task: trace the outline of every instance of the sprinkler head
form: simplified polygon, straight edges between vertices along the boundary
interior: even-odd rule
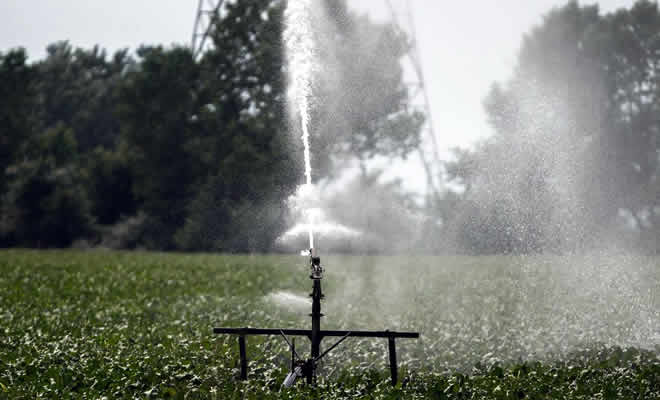
[[[310,257],[311,275],[312,279],[321,279],[322,277],[323,269],[320,262],[320,257],[316,256],[316,253],[314,249],[310,249]]]

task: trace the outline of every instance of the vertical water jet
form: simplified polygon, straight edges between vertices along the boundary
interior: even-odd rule
[[[312,8],[313,0],[290,0],[287,5],[285,13],[285,25],[284,34],[285,52],[288,65],[289,77],[288,81],[290,93],[291,110],[295,112],[300,121],[302,135],[301,136],[304,148],[304,162],[305,182],[303,192],[311,193],[313,189],[312,176],[309,126],[310,122],[310,107],[312,92],[312,78],[315,62],[315,49],[312,31]],[[313,219],[308,217],[309,248],[314,249],[314,234]]]

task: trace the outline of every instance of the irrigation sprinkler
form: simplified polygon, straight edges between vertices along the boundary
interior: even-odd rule
[[[251,336],[280,336],[285,340],[291,351],[291,358],[290,371],[283,383],[283,387],[292,387],[299,378],[305,378],[307,384],[315,384],[316,380],[317,368],[319,361],[350,337],[371,338],[386,338],[388,343],[389,363],[392,386],[396,385],[398,378],[398,372],[395,340],[398,338],[419,339],[419,332],[366,331],[321,330],[320,319],[324,316],[321,312],[321,301],[324,297],[321,284],[323,273],[321,262],[314,249],[310,249],[309,253],[310,261],[310,278],[313,282],[312,289],[312,311],[310,315],[312,320],[311,329],[236,328],[213,327],[213,334],[226,334],[238,336],[240,363],[240,380],[247,380],[248,370],[248,362],[246,352],[246,337]],[[311,343],[310,356],[305,359],[301,358],[296,351],[294,338],[290,340],[289,336],[303,336],[308,338]],[[321,353],[321,343],[323,339],[331,337],[340,338]]]

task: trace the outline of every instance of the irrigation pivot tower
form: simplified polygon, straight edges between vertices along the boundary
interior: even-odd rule
[[[426,174],[427,182],[427,197],[434,201],[439,200],[441,184],[440,180],[441,174],[441,163],[437,141],[426,84],[416,33],[415,21],[410,0],[384,0],[391,14],[392,23],[396,29],[405,34],[409,41],[409,48],[403,63],[404,69],[409,75],[407,84],[412,101],[413,106],[422,111],[426,119],[422,134],[422,143],[418,149],[418,153]]]
[[[207,43],[207,40],[216,18],[219,18],[219,14],[221,11],[224,0],[199,0],[195,20],[191,47],[195,58],[197,58],[204,50]]]

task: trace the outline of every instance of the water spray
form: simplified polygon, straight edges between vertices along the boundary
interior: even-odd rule
[[[291,351],[290,371],[283,383],[283,387],[292,387],[299,378],[304,378],[309,385],[316,382],[317,367],[320,360],[350,337],[387,338],[392,385],[396,385],[398,378],[395,338],[419,338],[419,332],[363,331],[321,330],[321,301],[324,297],[322,290],[323,269],[314,242],[314,209],[307,206],[306,211],[308,221],[309,251],[304,253],[309,256],[310,278],[312,282],[312,291],[311,329],[233,328],[218,327],[213,329],[214,334],[228,334],[238,336],[239,351],[241,367],[240,380],[246,380],[248,375],[248,365],[246,353],[246,337],[252,335],[279,335],[285,340]],[[290,83],[293,100],[298,107],[301,122],[305,169],[305,184],[302,188],[303,193],[313,194],[309,125],[310,115],[311,79],[314,62],[314,44],[312,38],[311,8],[316,0],[289,0],[285,16],[287,23],[284,35],[290,72]],[[288,336],[306,336],[311,342],[310,356],[303,360],[295,350],[295,340],[289,340]],[[328,336],[341,338],[321,354],[321,341]]]
[[[303,145],[305,184],[302,190],[310,192],[313,190],[311,160],[309,122],[310,124],[310,107],[312,92],[312,78],[315,62],[315,49],[312,32],[311,10],[314,0],[296,0],[288,2],[285,14],[286,26],[283,34],[287,59],[288,60],[290,95],[293,104],[299,114],[302,133],[301,137]],[[313,220],[309,216],[308,223],[309,248],[314,250],[314,239]]]

